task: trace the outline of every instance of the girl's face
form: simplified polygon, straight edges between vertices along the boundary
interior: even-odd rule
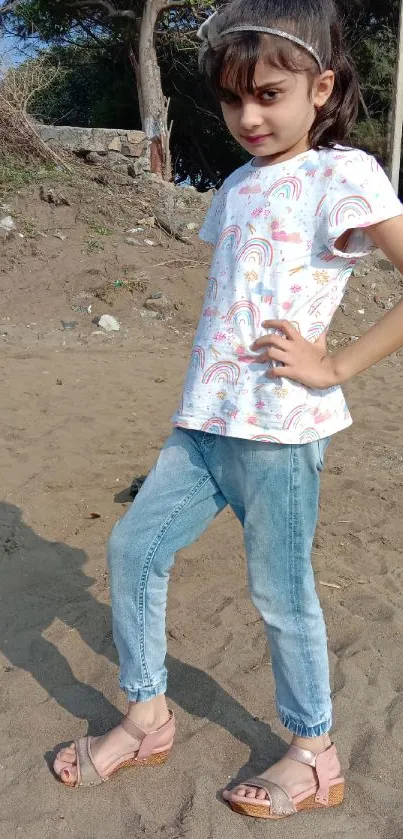
[[[307,73],[295,73],[284,69],[271,67],[261,58],[257,64],[254,80],[254,93],[238,92],[231,89],[231,77],[229,73],[227,84],[223,85],[227,93],[221,102],[224,119],[231,134],[243,148],[259,159],[261,163],[280,162],[291,158],[309,149],[309,134],[316,117],[316,110],[324,105],[332,93],[334,82],[334,73],[328,70],[315,78],[313,85]]]

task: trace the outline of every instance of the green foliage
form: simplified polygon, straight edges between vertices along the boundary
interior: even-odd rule
[[[101,47],[91,41],[67,47],[52,47],[48,53],[50,60],[59,66],[59,72],[52,85],[44,92],[38,93],[31,106],[31,112],[39,119],[46,123],[95,127],[124,127],[130,129],[139,127],[140,121],[137,93],[133,76],[125,55],[123,45],[111,40]]]

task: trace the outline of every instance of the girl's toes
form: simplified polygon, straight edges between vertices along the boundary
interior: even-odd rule
[[[66,763],[75,763],[76,757],[76,751],[75,746],[73,743],[72,745],[64,748],[59,751],[56,756],[56,760]]]
[[[58,773],[61,781],[66,784],[71,784],[76,782],[77,778],[77,772],[75,766],[65,766],[61,768],[60,773]]]
[[[75,745],[62,750],[58,753],[53,764],[53,770],[56,776],[59,777],[62,782],[70,784],[77,780],[76,756]]]

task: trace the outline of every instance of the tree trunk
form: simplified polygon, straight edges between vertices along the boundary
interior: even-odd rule
[[[167,104],[162,90],[161,77],[155,46],[155,27],[160,13],[167,8],[167,0],[146,0],[141,23],[139,43],[137,80],[141,114],[144,131],[151,144],[151,171],[159,175],[166,180],[171,180],[168,149],[169,135],[167,120]]]

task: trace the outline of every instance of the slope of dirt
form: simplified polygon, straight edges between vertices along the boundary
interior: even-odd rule
[[[170,429],[170,417],[177,404],[204,290],[209,251],[186,225],[200,225],[205,201],[188,190],[166,191],[155,181],[90,179],[84,167],[69,178],[49,176],[4,200],[17,226],[0,240],[0,337],[2,498],[0,502],[1,588],[0,651],[0,836],[40,839],[79,836],[83,839],[234,839],[267,837],[268,824],[234,816],[216,794],[242,767],[242,778],[261,770],[284,749],[283,732],[276,718],[272,678],[262,625],[249,601],[241,530],[227,510],[201,540],[181,554],[173,571],[168,613],[169,662],[169,702],[177,714],[178,736],[172,758],[164,768],[123,773],[101,788],[75,793],[56,783],[48,768],[53,747],[88,732],[99,733],[117,720],[125,702],[117,686],[117,662],[111,634],[105,543],[110,529],[129,504],[128,488],[134,476],[147,473]],[[333,813],[308,814],[275,826],[278,837],[306,839],[315,832],[325,839],[401,839],[403,676],[401,649],[403,630],[401,551],[402,539],[403,432],[400,417],[402,398],[402,357],[399,353],[346,387],[356,425],[333,440],[324,477],[320,525],[315,539],[314,560],[318,588],[328,622],[335,709],[335,735],[350,785],[345,806]],[[334,347],[359,335],[402,295],[401,277],[377,254],[358,268],[329,339]],[[165,213],[175,234],[190,241],[180,241],[142,219]],[[92,320],[110,313],[122,324],[119,332],[104,332]],[[166,297],[169,319],[160,319],[144,304],[153,294],[157,308]],[[51,190],[54,200],[68,200],[56,206],[44,200]],[[65,330],[60,321],[77,323]]]

